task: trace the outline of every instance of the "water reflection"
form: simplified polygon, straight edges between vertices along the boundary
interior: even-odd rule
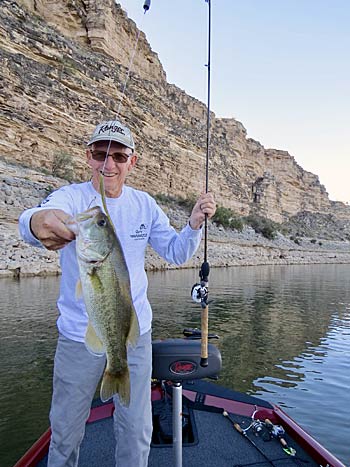
[[[345,462],[349,464],[350,452],[348,445],[350,429],[342,408],[350,403],[348,390],[350,386],[349,331],[349,313],[350,291],[348,281],[350,266],[326,266],[238,268],[211,271],[211,282],[210,329],[220,335],[221,339],[218,343],[223,359],[223,369],[219,384],[238,390],[261,396],[286,408],[291,415],[323,444]],[[199,326],[198,312],[189,307],[184,325]],[[173,287],[181,290],[187,283],[191,283],[191,272],[183,272],[182,283],[172,276]],[[324,417],[324,413],[332,415],[332,426],[337,425],[334,431]],[[153,307],[159,312],[165,308],[163,303]],[[175,310],[171,310],[172,320],[178,315]],[[174,329],[171,325],[168,329],[170,336]]]
[[[285,408],[289,414],[317,439],[335,453],[345,464],[349,466],[350,452],[348,443],[350,429],[344,408],[348,406],[350,399],[348,391],[350,384],[350,311],[343,303],[339,303],[339,309],[331,317],[327,334],[320,339],[318,346],[311,346],[291,361],[284,361],[281,367],[284,373],[282,377],[274,378],[267,376],[254,380],[255,389],[254,393],[266,397],[271,401]],[[292,385],[291,380],[295,380]]]
[[[55,304],[58,291],[58,282],[56,278],[35,278],[21,281],[6,279],[0,281],[2,304],[0,312],[0,402],[1,409],[0,422],[0,465],[4,466],[11,465],[32,443],[48,427],[48,413],[51,395],[51,385],[52,365],[56,334],[55,322],[56,318],[56,308]]]
[[[350,427],[346,426],[342,408],[348,406],[350,401],[349,387],[350,291],[348,281],[350,265],[318,265],[317,266],[259,267],[212,269],[210,275],[210,298],[209,317],[210,331],[220,335],[220,340],[213,342],[220,348],[223,359],[223,369],[219,384],[241,391],[259,395],[286,408],[293,417],[345,462],[350,456],[346,451],[350,432]],[[51,387],[52,363],[56,339],[56,311],[55,304],[58,288],[58,278],[36,279],[14,281],[0,280],[3,305],[0,314],[0,402],[2,408],[0,418],[0,464],[5,467],[11,465],[47,426]],[[200,307],[190,301],[191,286],[198,280],[198,271],[185,270],[149,274],[149,293],[154,312],[153,338],[180,337],[184,327],[200,327]],[[338,428],[336,437],[324,417],[325,413],[332,413],[332,421]]]

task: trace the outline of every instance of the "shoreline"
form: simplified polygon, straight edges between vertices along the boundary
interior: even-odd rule
[[[47,196],[49,186],[50,191],[68,183],[64,180],[42,174],[36,170],[8,164],[0,160],[1,187],[0,206],[0,278],[13,278],[60,275],[60,270],[57,252],[32,247],[20,239],[18,228],[18,216],[26,209],[36,205]],[[339,239],[339,235],[328,236],[334,240],[321,238],[325,229],[316,229],[312,237],[302,237],[299,233],[297,242],[279,233],[274,240],[269,240],[258,234],[250,227],[245,226],[242,232],[222,228],[209,221],[208,226],[208,257],[211,267],[255,266],[264,265],[327,264],[350,264],[350,240]],[[202,240],[200,247],[191,260],[181,266],[170,265],[148,247],[146,251],[145,267],[147,271],[162,271],[174,269],[199,269],[204,257]],[[189,211],[173,204],[158,203],[169,218],[172,225],[179,232],[188,221]]]
[[[323,241],[321,246],[310,248],[301,246],[285,245],[289,242],[281,236],[276,240],[267,240],[255,233],[253,240],[224,239],[208,240],[208,257],[211,268],[276,265],[350,264],[350,242],[337,242]],[[39,248],[31,247],[18,238],[11,238],[10,243],[0,250],[1,259],[0,264],[0,278],[15,278],[57,276],[61,274],[58,257],[58,253]],[[203,242],[193,258],[181,266],[171,265],[161,258],[151,249],[147,247],[145,266],[146,272],[152,272],[179,269],[198,269],[202,263],[203,255]],[[4,256],[8,258],[4,261]]]

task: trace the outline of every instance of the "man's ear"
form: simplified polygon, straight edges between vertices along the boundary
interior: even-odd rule
[[[90,165],[90,162],[92,158],[91,153],[89,148],[87,148],[86,151],[86,159],[88,164]]]
[[[136,164],[138,157],[136,153],[133,153],[131,157],[130,155],[130,162],[128,168],[128,172],[130,172]]]

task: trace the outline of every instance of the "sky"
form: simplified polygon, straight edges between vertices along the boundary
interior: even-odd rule
[[[332,200],[350,202],[350,147],[349,143],[350,107],[350,0],[211,0],[211,109],[217,117],[235,118],[243,124],[250,138],[257,140],[266,148],[273,148],[288,151],[302,168],[318,175]],[[153,50],[157,53],[167,75],[167,80],[202,102],[207,103],[208,21],[208,4],[203,0],[151,0],[151,9],[144,15],[143,0],[117,0],[146,35]]]

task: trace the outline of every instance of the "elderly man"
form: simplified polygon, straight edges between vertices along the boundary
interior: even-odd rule
[[[131,400],[128,408],[120,403],[118,395],[114,396],[114,426],[116,441],[116,465],[122,467],[147,467],[152,430],[150,383],[152,366],[151,331],[152,312],[147,296],[147,279],[144,267],[145,250],[148,243],[168,262],[179,264],[186,262],[198,248],[201,237],[201,226],[207,214],[209,219],[215,212],[215,203],[210,193],[202,194],[195,205],[186,226],[178,234],[170,225],[168,219],[152,197],[145,193],[125,185],[125,180],[136,164],[137,156],[134,151],[134,142],[130,130],[118,121],[107,121],[97,126],[88,144],[86,155],[93,176],[89,182],[65,186],[49,195],[38,207],[24,211],[19,219],[20,231],[23,239],[32,245],[60,251],[60,261],[62,273],[58,303],[59,317],[57,323],[59,334],[54,364],[53,389],[50,417],[52,431],[48,467],[78,466],[79,447],[84,436],[85,424],[95,391],[105,366],[105,358],[90,353],[83,344],[88,321],[84,302],[75,298],[75,289],[79,276],[73,234],[66,226],[71,217],[95,205],[103,206],[99,190],[101,173],[103,175],[107,207],[118,236],[124,255],[129,273],[132,299],[139,323],[140,335],[135,348],[129,347],[127,356],[130,372]],[[141,225],[143,235],[139,234]]]

